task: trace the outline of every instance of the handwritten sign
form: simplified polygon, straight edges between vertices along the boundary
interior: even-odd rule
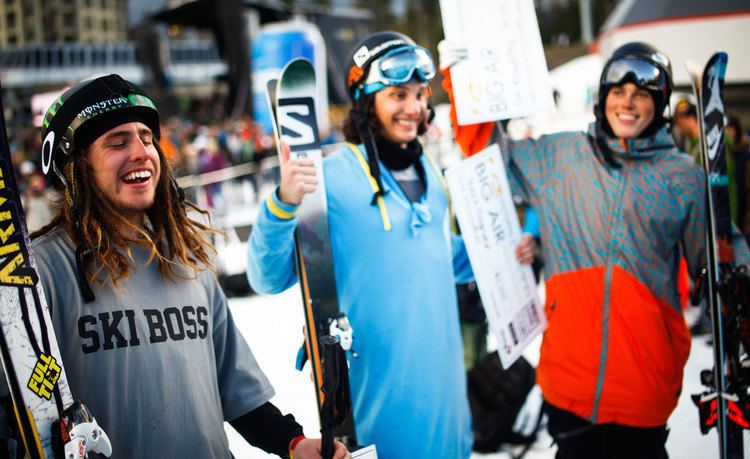
[[[532,0],[474,0],[470,2],[458,0],[440,0],[443,24],[446,39],[467,49],[468,57],[452,67],[451,71],[458,121],[461,125],[521,117],[553,109],[554,105],[549,77]]]
[[[520,241],[521,231],[499,147],[495,144],[446,171],[446,178],[454,207],[490,327],[498,342],[498,351],[503,367],[508,368],[521,354],[523,350],[547,325],[541,304],[536,294],[536,283],[530,267],[519,263],[515,256],[515,249]]]

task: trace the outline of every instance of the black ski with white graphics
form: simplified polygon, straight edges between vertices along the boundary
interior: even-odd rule
[[[705,435],[714,425],[718,430],[720,459],[737,459],[743,457],[743,430],[749,428],[750,408],[747,349],[750,349],[749,331],[750,281],[746,267],[735,265],[729,197],[729,182],[724,134],[724,115],[723,88],[728,58],[726,53],[719,52],[712,55],[701,74],[692,66],[688,65],[697,102],[702,157],[707,179],[707,225],[706,238],[707,264],[697,288],[694,303],[706,293],[712,322],[714,357],[714,368],[701,372],[701,381],[709,390],[691,397],[698,407],[701,431]]]
[[[40,284],[33,253],[29,250],[30,242],[13,168],[5,121],[2,100],[0,96],[0,355],[12,402],[14,413],[6,413],[8,419],[15,419],[23,445],[17,445],[17,449],[24,448],[26,458],[53,458],[57,456],[69,459],[83,459],[89,450],[109,456],[112,450],[108,437],[99,427],[84,405],[74,399],[70,391],[44,293]]]
[[[308,157],[315,165],[318,176],[318,184],[315,192],[305,196],[297,214],[297,227],[295,233],[295,264],[302,294],[305,317],[306,334],[304,354],[311,362],[320,416],[324,459],[331,451],[334,432],[352,451],[353,457],[377,457],[374,446],[362,448],[357,445],[350,403],[348,372],[345,350],[351,350],[352,330],[346,317],[339,308],[327,215],[327,205],[322,160],[322,153],[316,118],[316,87],[315,72],[311,63],[304,59],[297,59],[287,64],[277,82],[270,81],[268,87],[276,137],[290,146],[290,158]],[[301,369],[305,359],[299,359],[297,368]]]

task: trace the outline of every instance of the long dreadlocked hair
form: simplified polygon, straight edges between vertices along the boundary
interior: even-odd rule
[[[208,212],[187,201],[183,201],[175,184],[173,173],[158,143],[154,142],[160,161],[161,171],[155,192],[154,204],[145,212],[151,224],[151,229],[139,227],[126,220],[112,203],[102,197],[102,193],[95,183],[93,167],[88,160],[84,151],[75,151],[74,160],[64,169],[68,185],[78,197],[78,210],[74,212],[72,200],[66,199],[63,189],[63,197],[55,203],[56,215],[50,223],[31,235],[32,239],[61,227],[75,243],[91,248],[94,263],[87,263],[85,269],[88,282],[104,284],[109,276],[115,286],[130,274],[134,260],[131,250],[133,246],[145,248],[149,251],[148,263],[156,260],[161,277],[170,280],[192,278],[186,267],[194,273],[206,268],[213,269],[211,258],[217,252],[207,235],[221,232],[211,227]],[[208,225],[189,218],[186,212],[187,207],[206,218]],[[124,232],[135,236],[124,235],[120,228],[127,228]],[[75,230],[77,222],[81,229]]]

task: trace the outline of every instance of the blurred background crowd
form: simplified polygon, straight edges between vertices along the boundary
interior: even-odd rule
[[[38,229],[51,218],[50,203],[56,198],[40,169],[40,124],[45,110],[67,87],[86,78],[115,72],[145,88],[156,102],[161,112],[161,143],[189,199],[214,210],[214,224],[229,233],[229,244],[243,243],[251,228],[257,203],[274,185],[278,168],[266,92],[267,84],[293,56],[311,59],[318,77],[318,123],[325,145],[341,141],[340,126],[348,111],[343,68],[350,48],[360,38],[376,30],[400,30],[436,54],[436,46],[443,35],[439,1],[433,0],[0,0],[0,81],[11,151],[30,230]],[[555,111],[505,123],[510,136],[520,138],[564,130],[582,130],[591,122],[603,57],[625,41],[648,41],[671,57],[676,91],[669,108],[676,124],[673,132],[678,145],[697,158],[698,135],[695,108],[683,62],[687,59],[702,62],[712,50],[723,49],[730,55],[725,97],[730,115],[727,125],[733,216],[740,230],[750,236],[749,184],[750,166],[746,128],[750,123],[750,50],[741,38],[750,30],[750,8],[744,0],[719,0],[708,2],[661,0],[533,0],[556,104]],[[437,77],[432,84],[432,101],[436,115],[424,139],[427,151],[445,169],[462,158],[452,140],[446,95]],[[223,260],[220,252],[219,273],[234,276],[245,288],[243,259]],[[231,250],[235,255],[244,253],[244,249]]]
[[[215,263],[218,278],[228,295],[249,293],[246,275],[246,244],[260,202],[278,183],[278,164],[266,93],[267,85],[293,57],[305,57],[315,64],[318,81],[318,123],[325,150],[343,139],[340,129],[348,110],[343,66],[354,43],[371,32],[390,29],[404,32],[437,56],[437,44],[443,37],[439,0],[0,0],[0,84],[10,149],[29,230],[33,232],[50,221],[54,202],[60,198],[48,184],[40,163],[42,117],[52,102],[70,86],[81,80],[114,72],[148,90],[162,114],[160,143],[189,199],[212,212],[212,223],[226,234],[215,240],[218,251]],[[702,64],[713,50],[728,51],[729,63],[724,96],[727,106],[726,132],[732,219],[750,241],[750,80],[750,3],[745,0],[533,0],[555,102],[555,111],[502,123],[511,138],[525,138],[565,130],[585,130],[592,120],[603,62],[621,43],[647,41],[671,57],[675,91],[668,107],[676,144],[700,163],[697,112],[684,62],[689,59]],[[431,101],[436,113],[423,140],[425,150],[444,170],[463,158],[453,142],[446,95],[439,76],[432,81]],[[487,327],[476,284],[458,287],[468,372],[483,357]],[[523,229],[534,234],[536,224],[533,209],[518,201]],[[706,320],[694,322],[694,333],[706,332]],[[538,276],[544,261],[537,259],[533,268]]]

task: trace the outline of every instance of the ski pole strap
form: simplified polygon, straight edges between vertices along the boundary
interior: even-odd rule
[[[79,205],[79,198],[77,192],[75,177],[72,170],[72,162],[71,164],[71,186],[72,190],[69,194],[67,186],[65,190],[66,199],[70,202],[72,215],[75,225],[75,230],[78,241],[75,252],[76,271],[77,273],[79,288],[85,303],[90,303],[95,300],[95,296],[86,277],[84,266],[85,261],[84,258],[91,255],[91,251],[85,244],[80,220]]]
[[[346,358],[346,353],[339,343],[335,348],[335,354],[338,380],[334,400],[335,416],[334,420],[335,426],[341,425],[349,414],[351,410],[351,399],[349,379],[348,364]]]
[[[324,459],[332,458],[334,451],[334,428],[343,423],[351,408],[348,377],[348,368],[344,351],[338,338],[330,335],[324,335],[319,338],[322,357],[322,366],[323,380],[321,390],[324,395],[323,404],[320,411],[322,440],[321,447],[321,454]]]
[[[377,194],[380,188],[376,180],[373,176],[370,168],[361,151],[357,145],[349,142],[348,146],[352,150],[369,180],[373,191],[375,193],[374,198],[379,208],[383,224],[383,228],[386,232],[391,230],[391,224],[388,212],[381,194]]]
[[[335,395],[338,388],[338,382],[340,369],[336,357],[336,347],[340,347],[339,340],[329,335],[319,337],[319,341],[322,360],[322,383],[321,390],[324,396],[320,410],[321,432],[321,455],[323,459],[332,459],[334,450],[334,432],[333,434],[335,415]]]

